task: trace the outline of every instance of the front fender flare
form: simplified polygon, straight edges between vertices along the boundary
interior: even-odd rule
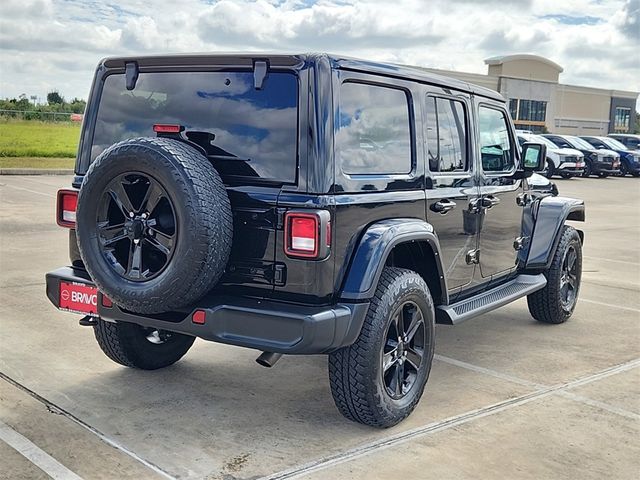
[[[361,300],[373,297],[381,274],[387,259],[394,247],[403,243],[421,241],[427,242],[433,251],[435,263],[437,267],[443,296],[447,296],[446,282],[441,261],[440,248],[437,236],[432,225],[423,220],[411,218],[400,218],[377,222],[368,227],[364,233],[352,257],[352,261],[343,283],[343,287],[340,297],[345,300]]]
[[[561,229],[567,220],[585,221],[585,208],[584,201],[572,198],[547,196],[541,199],[535,213],[535,221],[525,268],[529,270],[543,270],[548,268],[551,262],[560,237]],[[583,238],[582,231],[580,237]]]

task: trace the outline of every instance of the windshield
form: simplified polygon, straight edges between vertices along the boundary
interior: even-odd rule
[[[595,147],[590,144],[584,140],[578,137],[574,136],[568,136],[564,137],[572,144],[577,148],[585,150],[595,150]]]
[[[295,182],[297,171],[297,124],[298,84],[296,75],[288,73],[270,72],[260,90],[254,88],[253,72],[157,72],[153,73],[141,73],[133,90],[126,90],[124,74],[109,75],[105,80],[97,116],[91,152],[91,161],[113,143],[133,137],[154,137],[153,124],[177,124],[183,126],[187,137],[205,149],[210,159],[222,175],[249,177],[291,183]]]
[[[558,146],[548,139],[539,135],[531,135],[528,137],[531,139],[526,141],[530,141],[538,143],[541,143],[547,146],[547,148],[551,149],[556,150],[559,148]]]
[[[614,149],[615,150],[627,150],[627,147],[616,139],[606,137],[601,137],[600,140],[604,143],[610,148]]]

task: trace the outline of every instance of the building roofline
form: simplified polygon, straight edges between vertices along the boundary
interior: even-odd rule
[[[520,60],[531,60],[540,62],[548,65],[558,70],[559,73],[563,72],[563,67],[552,61],[551,60],[541,56],[532,54],[513,54],[511,55],[506,55],[491,57],[484,60],[484,63],[488,65],[498,65],[502,64],[506,62]]]

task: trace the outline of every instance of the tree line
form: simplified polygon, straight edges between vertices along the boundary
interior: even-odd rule
[[[14,111],[16,116],[20,112],[26,112],[20,115],[25,119],[40,119],[42,114],[48,114],[53,115],[57,113],[75,113],[80,114],[84,113],[87,101],[77,98],[67,101],[59,92],[54,90],[47,94],[47,104],[37,104],[32,102],[26,94],[22,94],[16,98],[10,98],[0,99],[0,115],[7,115],[11,116]]]

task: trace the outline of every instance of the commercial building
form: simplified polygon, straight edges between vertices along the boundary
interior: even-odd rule
[[[559,77],[563,70],[561,66],[550,60],[540,56],[525,54],[517,54],[490,58],[485,60],[488,70],[487,75],[435,69],[424,69],[431,72],[452,77],[498,91],[507,99],[511,113],[517,128],[539,132],[579,135],[605,135],[609,133],[629,133],[635,130],[635,107],[639,92],[603,89],[563,84],[559,83]]]

